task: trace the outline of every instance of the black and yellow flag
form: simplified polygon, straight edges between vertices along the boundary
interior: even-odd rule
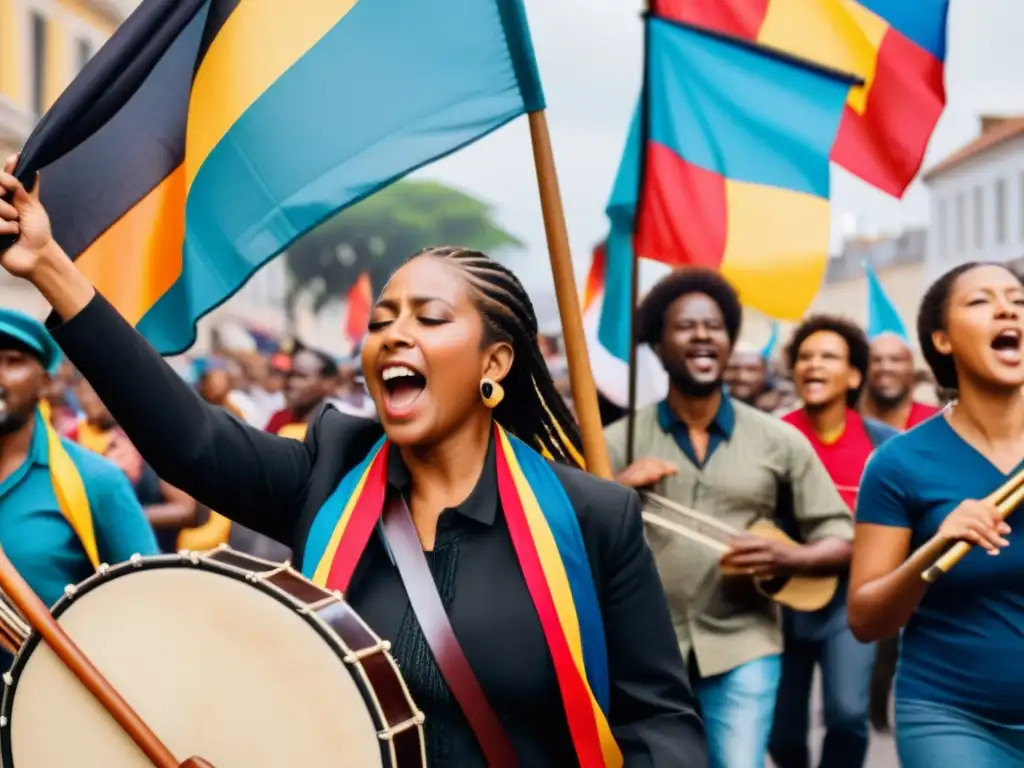
[[[105,296],[165,355],[181,351],[193,343],[195,321],[234,293],[260,266],[318,223],[421,166],[474,141],[527,111],[543,108],[543,96],[520,0],[144,0],[44,117],[27,143],[17,173],[25,181],[38,171],[57,240]]]

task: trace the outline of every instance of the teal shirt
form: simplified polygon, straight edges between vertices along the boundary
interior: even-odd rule
[[[15,567],[44,603],[52,606],[62,595],[66,585],[80,583],[94,572],[82,544],[60,509],[51,482],[46,431],[41,415],[37,415],[33,438],[27,460],[0,485],[0,545]],[[117,466],[100,456],[65,439],[64,444],[83,481],[90,506],[100,561],[112,564],[127,560],[135,553],[145,556],[159,554],[155,536],[126,476]]]

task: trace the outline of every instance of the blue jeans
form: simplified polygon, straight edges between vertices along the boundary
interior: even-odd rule
[[[964,711],[938,703],[897,699],[895,703],[895,729],[897,750],[902,768],[934,768],[938,766],[981,768],[1008,768],[1024,765],[1024,728],[1001,725]]]
[[[763,768],[776,702],[777,693],[781,672],[781,656],[770,656],[746,663],[724,674],[702,679],[696,683],[696,693],[704,720],[708,747],[710,768]]]
[[[823,768],[862,768],[866,759],[869,735],[868,726],[871,675],[875,659],[875,645],[858,642],[846,626],[819,640],[795,640],[788,637],[782,663],[782,675],[769,750],[773,762],[780,768],[810,768],[811,762],[808,740],[810,725],[810,703],[814,669],[820,664],[826,730],[819,765]]]

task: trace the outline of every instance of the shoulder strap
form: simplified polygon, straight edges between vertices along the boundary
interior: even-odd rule
[[[517,763],[510,739],[488,701],[459,644],[437,590],[408,508],[401,496],[393,495],[384,503],[383,524],[385,536],[417,620],[429,647],[448,686],[470,725],[491,768],[510,768]]]
[[[48,447],[48,459],[53,490],[62,513],[78,537],[94,569],[99,567],[100,561],[91,512],[91,507],[83,480],[79,471],[56,431],[50,424],[48,410],[41,407],[42,422],[46,432]]]

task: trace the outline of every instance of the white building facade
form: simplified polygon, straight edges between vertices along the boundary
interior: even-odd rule
[[[1024,118],[996,119],[982,119],[983,132],[977,139],[930,170],[922,177],[931,195],[931,223],[929,227],[926,260],[926,277],[929,282],[955,265],[968,261],[992,261],[1009,264],[1017,268],[1024,267]]]

